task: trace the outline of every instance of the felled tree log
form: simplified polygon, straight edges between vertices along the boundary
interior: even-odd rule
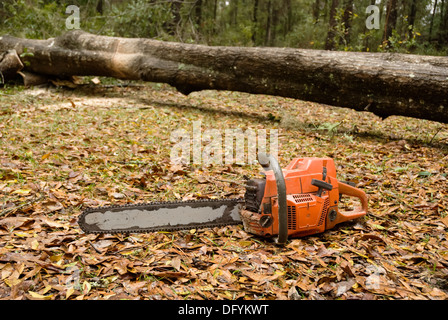
[[[6,77],[6,79],[12,77],[21,70],[22,70],[24,66],[15,50],[5,50],[7,51],[0,50],[0,73],[1,71],[0,80],[0,84]]]
[[[159,41],[139,38],[135,39],[99,36],[77,30],[53,39],[43,40],[31,40],[4,36],[0,38],[0,53],[14,49],[20,55],[26,47],[27,56],[21,59],[27,62],[24,70],[42,75],[63,77],[92,75],[113,77],[121,79],[168,83],[184,94],[207,89],[238,91],[256,94],[265,94],[299,99],[363,111],[369,111],[384,118],[393,115],[400,115],[448,123],[448,57],[437,57],[399,54],[342,52],[285,48],[260,48],[207,46]]]

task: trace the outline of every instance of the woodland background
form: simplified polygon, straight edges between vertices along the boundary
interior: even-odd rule
[[[137,37],[212,45],[251,46],[269,46],[358,51],[383,51],[439,55],[446,55],[448,51],[448,0],[275,0],[98,0],[3,0],[0,4],[0,33],[29,38],[46,38],[60,35],[66,31],[65,21],[69,15],[64,12],[67,5],[77,5],[80,9],[81,29],[87,32],[110,36]],[[368,30],[365,22],[370,13],[366,13],[366,8],[373,4],[380,8],[380,28]]]

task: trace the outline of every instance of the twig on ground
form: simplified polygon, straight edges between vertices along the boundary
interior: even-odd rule
[[[5,216],[13,212],[21,209],[28,206],[33,204],[45,198],[43,195],[38,198],[32,199],[16,207],[6,209],[0,212],[0,217]]]

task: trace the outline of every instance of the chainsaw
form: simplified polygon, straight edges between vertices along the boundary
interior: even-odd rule
[[[288,237],[295,238],[320,233],[332,228],[337,224],[366,215],[368,202],[365,192],[355,187],[353,183],[337,181],[334,159],[328,158],[307,157],[294,159],[282,170],[275,157],[261,152],[258,156],[258,161],[264,170],[262,177],[246,180],[244,198],[215,200],[215,199],[163,202],[155,202],[139,204],[116,205],[96,208],[88,208],[79,216],[78,223],[81,229],[86,233],[135,233],[218,227],[228,225],[243,224],[245,231],[259,236],[273,238],[280,246],[287,242]],[[358,199],[361,206],[345,211],[338,207],[344,195]]]

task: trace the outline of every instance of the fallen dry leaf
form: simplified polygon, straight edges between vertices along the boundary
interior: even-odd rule
[[[167,86],[155,88],[150,84],[144,84],[145,90],[115,87],[101,88],[82,94],[78,91],[45,91],[36,96],[32,88],[0,96],[2,107],[9,112],[0,114],[0,278],[0,299],[104,299],[183,299],[187,300],[242,299],[374,299],[448,300],[448,242],[445,238],[448,225],[447,147],[448,130],[439,123],[392,116],[382,121],[368,113],[278,97],[227,92],[195,92],[186,97]],[[229,128],[279,130],[279,161],[283,168],[293,157],[312,156],[335,158],[339,180],[354,182],[368,194],[369,211],[366,217],[342,224],[321,234],[289,240],[286,247],[279,247],[270,239],[252,236],[241,225],[143,234],[84,234],[77,225],[77,218],[85,207],[181,199],[186,200],[244,197],[244,178],[260,176],[260,165],[223,164],[206,167],[191,164],[171,165],[170,158],[173,126],[191,133],[193,121],[201,121],[203,130]],[[355,204],[343,199],[340,203],[349,208]]]
[[[53,296],[53,294],[46,295],[40,294],[36,292],[30,291],[28,291],[28,293],[30,297],[31,300],[51,300]]]
[[[446,216],[445,217],[440,219],[444,224],[447,228],[448,226],[448,215]]]

